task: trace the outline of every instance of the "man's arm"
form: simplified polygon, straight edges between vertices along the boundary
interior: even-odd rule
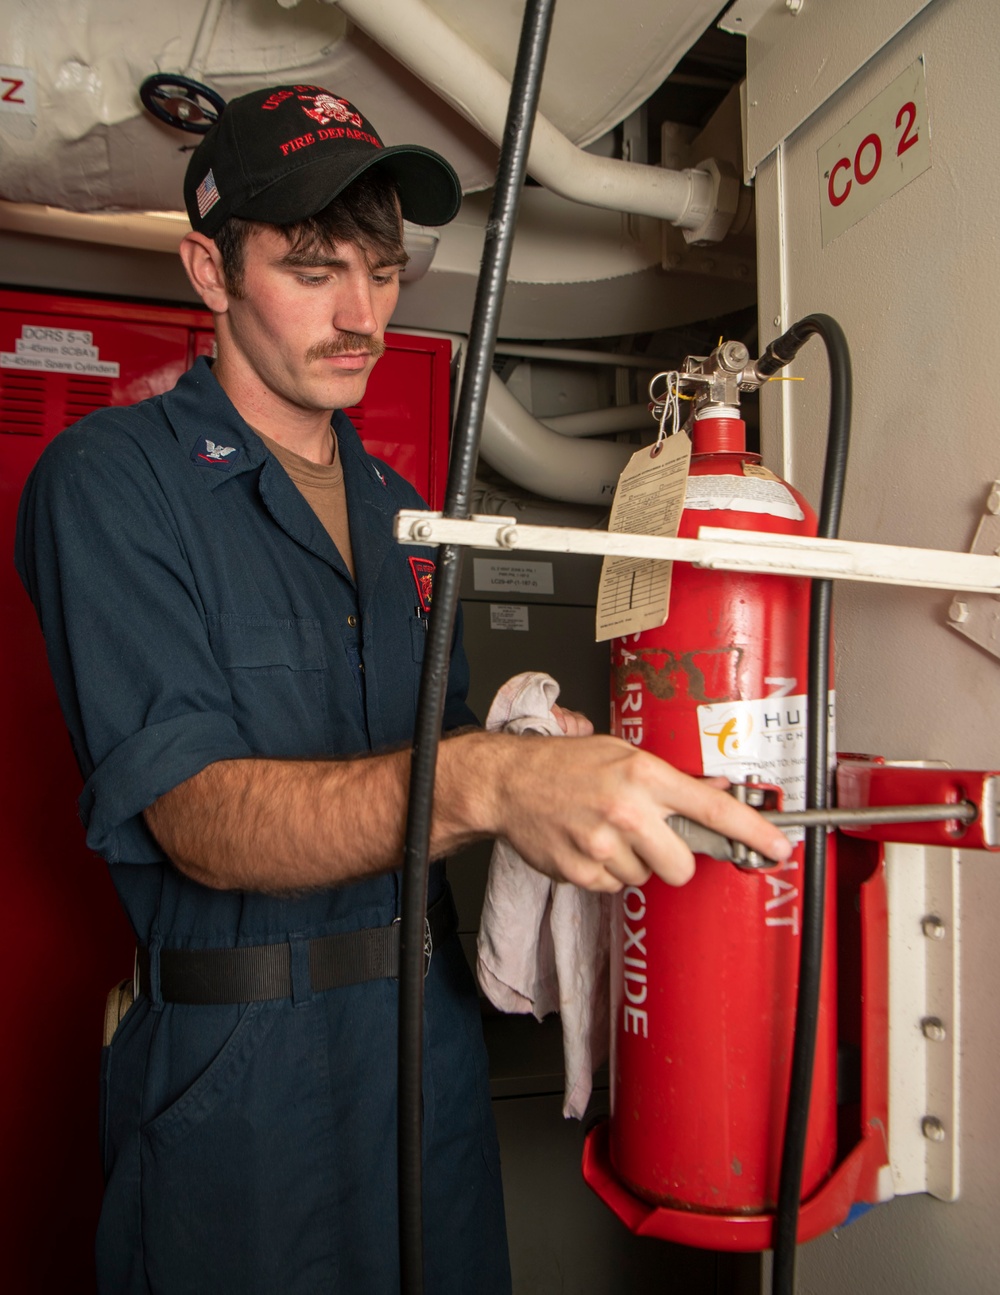
[[[665,825],[669,813],[682,813],[777,860],[787,857],[791,846],[777,829],[717,787],[683,774],[658,758],[611,737],[579,737],[568,743],[541,737],[472,732],[445,739],[439,751],[431,843],[431,857],[442,857],[478,838],[506,837],[529,863],[547,875],[599,892],[644,883],[653,872],[670,884],[681,884],[691,877],[695,863],[688,847]],[[148,825],[176,866],[194,879],[213,888],[286,892],[339,884],[401,866],[411,754],[403,751],[365,758],[337,761],[228,760],[216,762],[156,800],[145,812]]]

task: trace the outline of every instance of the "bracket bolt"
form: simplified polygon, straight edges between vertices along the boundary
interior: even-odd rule
[[[955,598],[950,605],[948,614],[950,619],[957,623],[963,623],[969,618],[969,607],[967,602],[961,599]]]
[[[947,931],[944,923],[938,916],[926,916],[922,921],[921,925],[923,933],[927,938],[937,940],[942,940],[946,938]]]
[[[424,520],[413,523],[411,530],[411,536],[415,539],[429,539],[433,533],[433,527],[431,522]]]
[[[497,541],[500,546],[506,548],[512,548],[516,547],[519,541],[519,535],[516,526],[508,526],[499,531],[497,537]]]
[[[945,1141],[946,1137],[946,1132],[943,1124],[939,1118],[935,1116],[925,1116],[921,1122],[921,1129],[924,1137],[931,1141],[939,1143]]]
[[[921,1029],[924,1036],[929,1040],[937,1042],[943,1042],[947,1036],[946,1030],[940,1019],[936,1017],[926,1017],[921,1020]]]
[[[805,0],[785,0],[785,6],[793,15],[797,15],[801,10]]]
[[[990,493],[987,500],[987,510],[994,515],[1000,513],[1000,480],[993,482]]]

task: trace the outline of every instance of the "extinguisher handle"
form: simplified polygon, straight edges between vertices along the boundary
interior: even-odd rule
[[[746,848],[696,821],[681,815],[672,815],[667,818],[667,824],[689,847],[694,854],[701,854],[719,860],[735,861],[734,854],[739,847],[746,853]],[[771,863],[760,856],[763,864]]]
[[[935,804],[924,804],[846,808],[809,809],[796,811],[760,810],[762,817],[782,829],[808,827],[845,828],[859,831],[881,825],[897,824],[946,823],[959,830],[983,819],[980,807],[969,801]],[[755,869],[772,866],[774,862],[736,841],[681,815],[671,815],[666,823],[689,847],[693,853],[731,862],[742,868]],[[1000,847],[997,831],[1000,817],[992,803],[985,818],[981,841],[977,836],[971,846],[995,850]]]

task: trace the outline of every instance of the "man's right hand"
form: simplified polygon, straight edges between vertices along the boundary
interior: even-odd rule
[[[547,875],[595,891],[615,892],[627,885],[643,885],[653,873],[672,886],[686,883],[694,873],[694,858],[688,846],[666,825],[667,816],[680,813],[779,862],[790,856],[792,846],[778,829],[712,782],[690,777],[657,757],[610,736],[580,737],[568,742],[545,737],[471,734],[457,741],[496,744],[466,764],[468,776],[490,779],[482,789],[488,801],[492,793],[492,834],[506,838],[529,864]],[[444,799],[437,802],[447,815]]]

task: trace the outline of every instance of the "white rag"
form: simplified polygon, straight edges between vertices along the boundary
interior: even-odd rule
[[[591,1094],[593,1070],[607,1060],[609,1037],[609,964],[610,896],[582,890],[569,883],[554,882],[528,865],[507,841],[499,838],[494,845],[477,945],[477,971],[481,988],[495,1007],[507,1013],[533,1013],[538,1021],[557,1009],[561,1013],[565,1070],[564,1117],[582,1118]],[[514,677],[499,690],[485,723],[489,731],[566,736],[550,710],[559,695],[559,684],[545,673],[529,672]]]

